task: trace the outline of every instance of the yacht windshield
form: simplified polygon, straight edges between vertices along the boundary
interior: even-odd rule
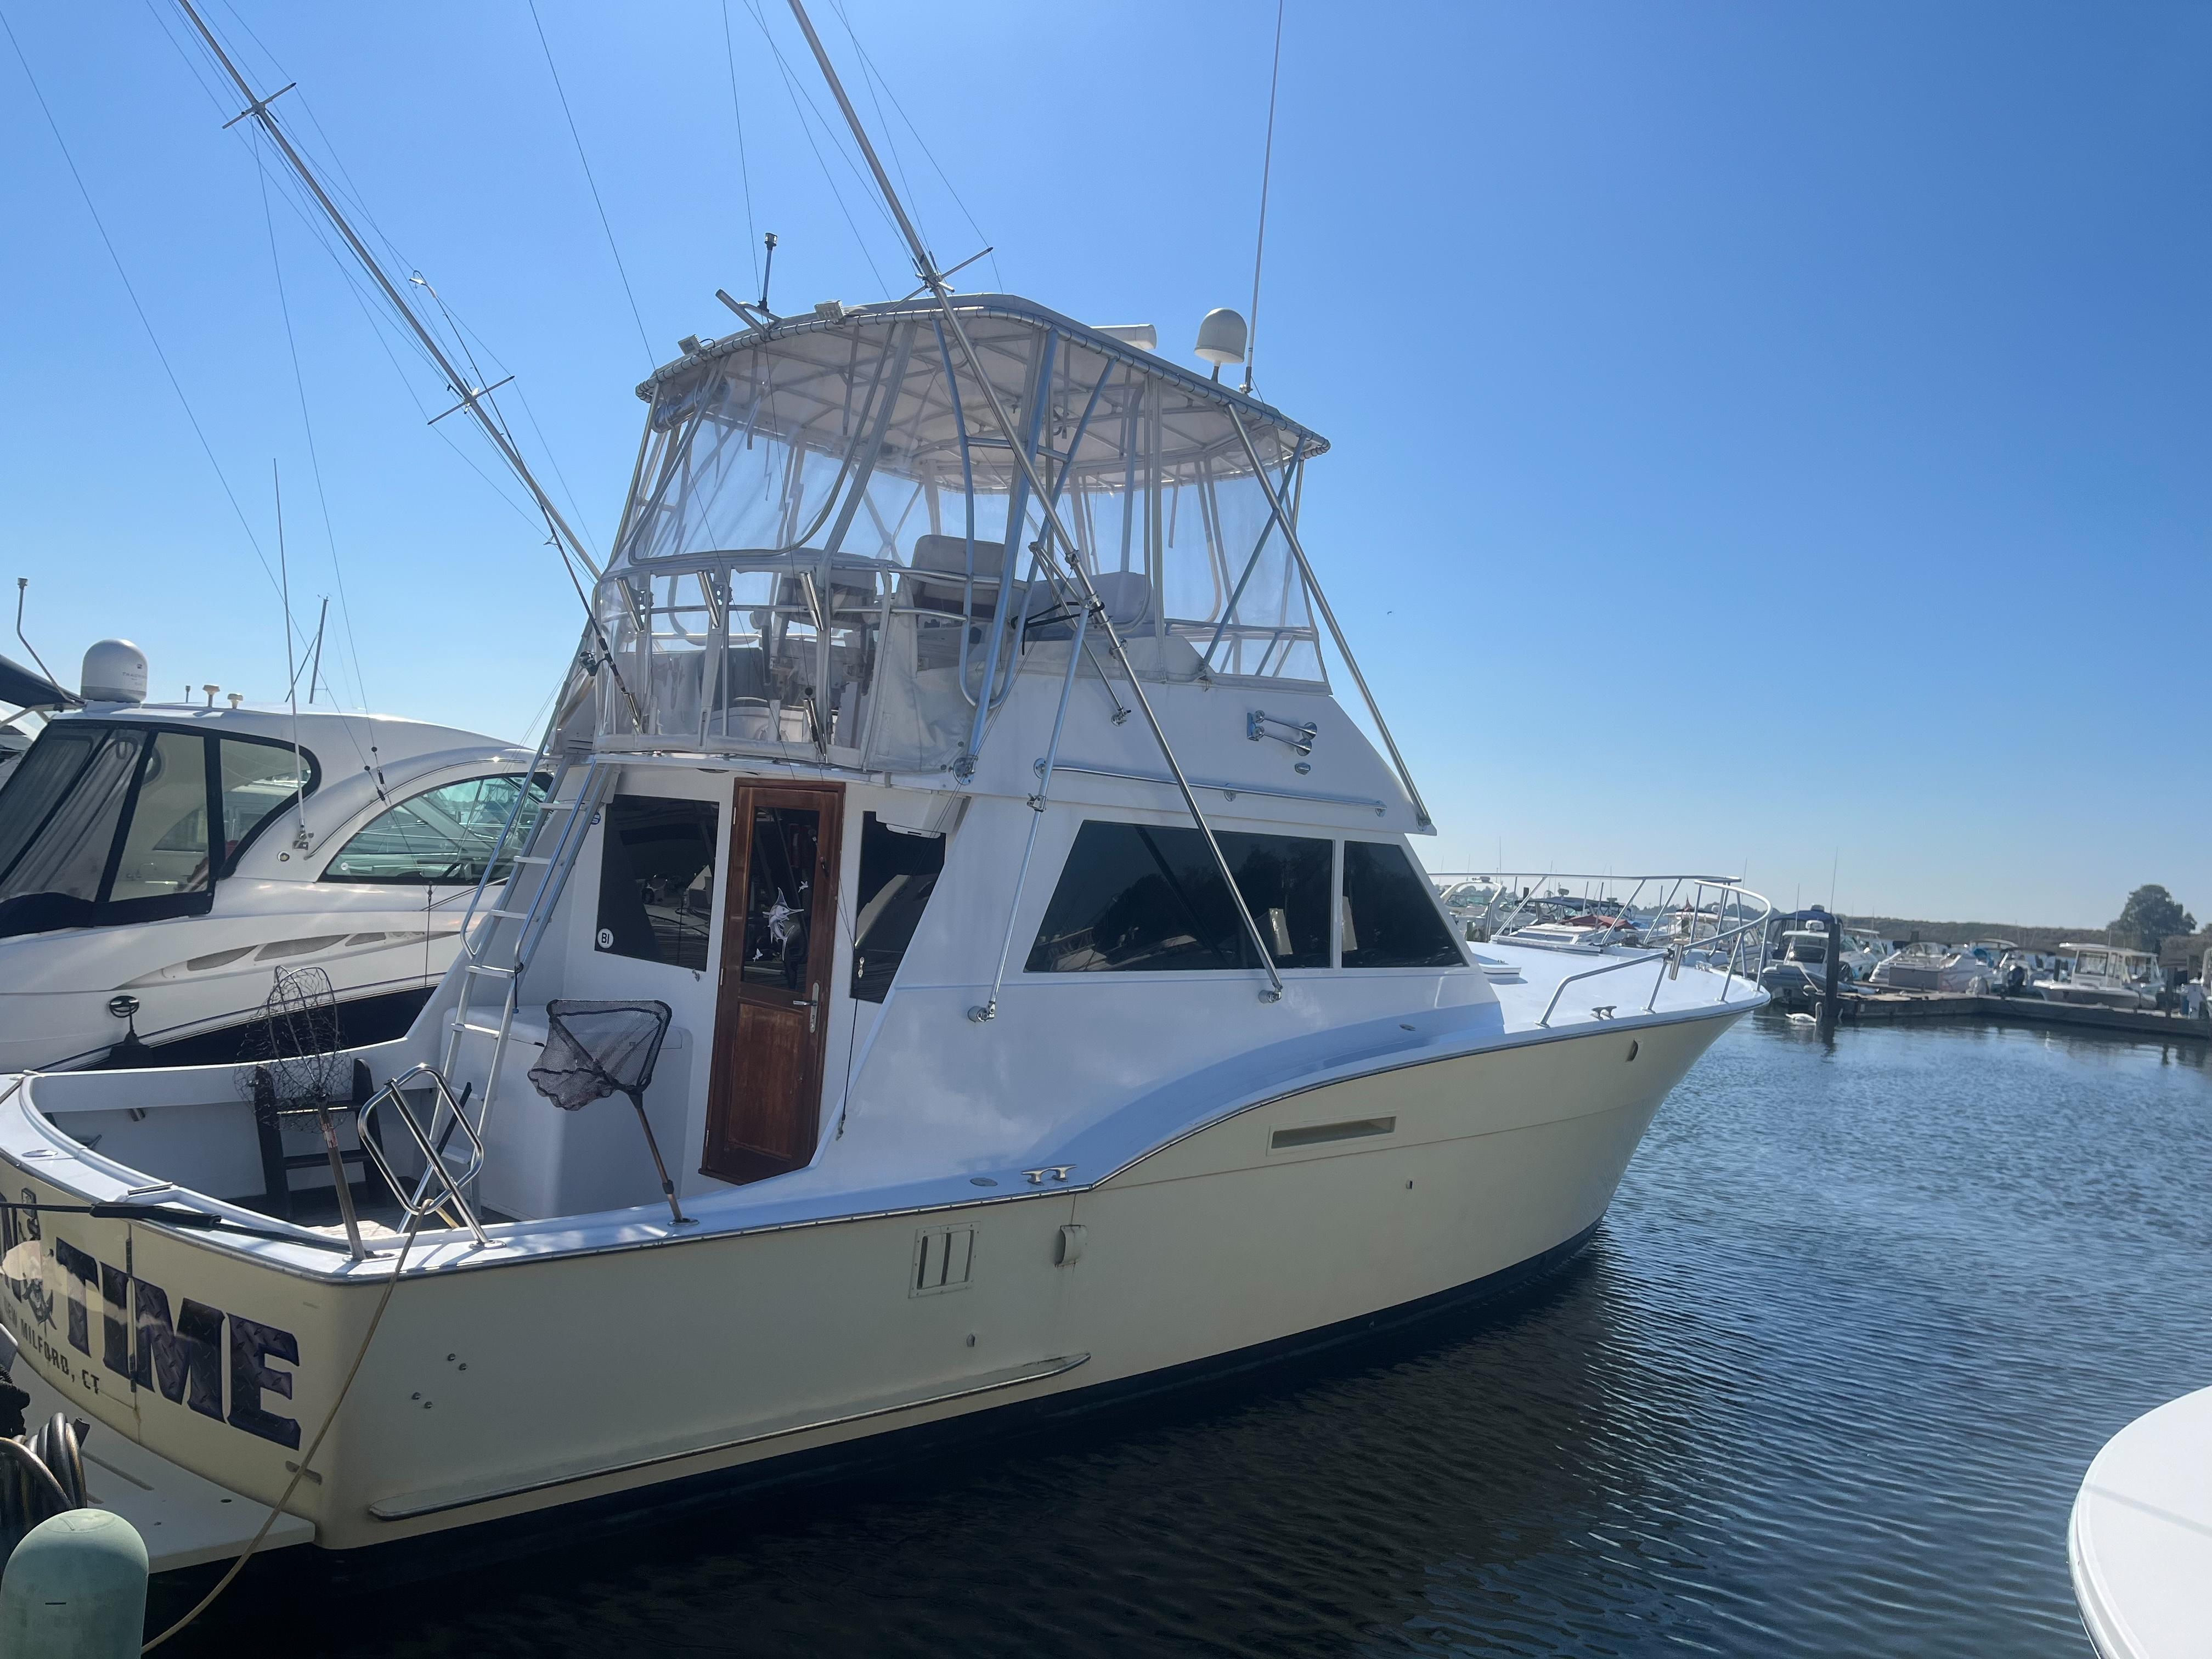
[[[295,797],[295,757],[288,745],[172,727],[64,719],[47,726],[0,788],[0,937],[202,913],[211,904],[213,886],[248,842]],[[303,752],[298,763],[313,788],[313,762]],[[210,825],[222,825],[220,842],[211,846]]]

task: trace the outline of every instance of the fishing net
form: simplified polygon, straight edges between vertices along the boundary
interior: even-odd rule
[[[561,1109],[575,1111],[594,1100],[621,1092],[640,1104],[651,1082],[672,1015],[671,1006],[658,1000],[623,1001],[555,1000],[547,1004],[548,1036],[541,1060],[527,1074],[538,1091]]]
[[[241,1097],[259,1108],[282,1102],[287,1108],[351,1101],[352,1075],[341,1054],[337,1003],[326,971],[311,967],[279,973],[258,1018],[248,1026],[242,1042],[235,1082]],[[266,1074],[268,1087],[262,1087],[257,1074]]]

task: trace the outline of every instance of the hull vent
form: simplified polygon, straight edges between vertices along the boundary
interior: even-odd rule
[[[1395,1133],[1396,1121],[1395,1115],[1277,1129],[1270,1136],[1270,1151],[1292,1150],[1358,1139],[1385,1136]]]
[[[923,1230],[916,1235],[908,1293],[915,1296],[940,1293],[964,1289],[970,1281],[973,1263],[975,1229],[966,1226]]]

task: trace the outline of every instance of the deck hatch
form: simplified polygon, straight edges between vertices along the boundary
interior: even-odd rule
[[[1273,1130],[1270,1138],[1270,1152],[1290,1150],[1352,1139],[1394,1134],[1397,1122],[1395,1115],[1390,1115]]]

